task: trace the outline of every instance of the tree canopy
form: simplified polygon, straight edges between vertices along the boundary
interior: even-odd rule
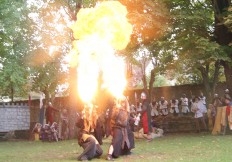
[[[128,13],[127,17],[129,21],[133,26],[133,32],[130,43],[125,50],[117,52],[127,57],[127,63],[138,67],[142,70],[140,78],[143,82],[145,89],[152,89],[156,76],[162,75],[176,81],[176,84],[193,83],[203,83],[209,96],[213,95],[217,82],[221,79],[225,79],[229,88],[229,80],[231,80],[231,42],[232,37],[230,37],[232,32],[231,25],[231,0],[166,0],[162,1],[154,0],[137,0],[136,2],[128,0],[118,0],[127,7]],[[26,94],[31,90],[38,90],[48,93],[53,93],[59,84],[65,83],[72,77],[76,77],[76,71],[71,68],[65,61],[65,57],[70,50],[74,39],[70,26],[77,18],[76,15],[81,7],[92,7],[99,1],[91,0],[62,0],[14,1],[0,0],[1,4],[0,9],[0,83],[1,95],[11,95]],[[145,71],[145,67],[150,64],[149,77]],[[141,58],[142,51],[149,51]]]
[[[28,11],[26,6],[24,2],[20,1],[14,2],[5,0],[1,0],[0,13],[0,33],[1,37],[0,38],[0,71],[1,95],[10,95],[11,97],[15,94],[24,94],[28,92],[28,85],[27,87],[28,79],[27,81],[28,74],[28,70],[25,64],[25,57],[28,53],[29,44],[31,35],[28,27],[30,23],[27,18]]]

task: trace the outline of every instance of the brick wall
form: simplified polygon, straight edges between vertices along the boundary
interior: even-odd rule
[[[30,127],[30,112],[29,108],[27,104],[21,104],[8,103],[0,105],[0,132],[5,132],[17,130],[28,130]]]

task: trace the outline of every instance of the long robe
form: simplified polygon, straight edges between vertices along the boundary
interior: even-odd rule
[[[116,158],[120,156],[120,155],[124,155],[130,153],[130,150],[134,148],[135,147],[134,142],[134,135],[130,128],[129,124],[126,128],[114,127],[113,128],[113,134],[112,143],[114,150],[112,156]]]
[[[147,134],[152,131],[151,124],[151,109],[149,104],[145,99],[142,104],[142,126],[144,130],[144,133]]]
[[[212,133],[214,135],[216,135],[222,133],[221,130],[223,125],[224,128],[227,124],[226,122],[229,120],[225,119],[229,117],[226,115],[226,106],[222,106],[224,107],[217,107],[217,111],[214,127]],[[230,125],[230,122],[229,123]]]
[[[79,145],[84,149],[82,153],[79,155],[77,159],[80,160],[90,160],[96,157],[100,157],[102,155],[103,151],[98,142],[96,138],[88,132],[87,132],[84,130],[85,126],[85,121],[80,116],[77,120],[76,125],[79,129],[79,131],[77,133],[77,137]]]
[[[96,143],[96,139],[92,136],[91,135],[87,137],[81,145],[84,150],[83,150],[82,154],[79,155],[77,159],[80,160],[90,160],[96,157],[100,157],[102,155],[103,151],[98,143]]]

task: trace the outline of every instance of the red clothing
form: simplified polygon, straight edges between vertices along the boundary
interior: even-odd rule
[[[147,112],[144,112],[142,115],[142,125],[144,132],[144,134],[148,134],[149,131],[148,120]]]
[[[230,106],[227,106],[226,109],[226,113],[228,117],[230,114]]]
[[[47,123],[48,123],[52,124],[54,121],[54,111],[59,111],[57,109],[51,106],[48,106],[46,112],[46,119]]]

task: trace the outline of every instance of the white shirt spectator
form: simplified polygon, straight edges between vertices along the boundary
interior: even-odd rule
[[[170,113],[174,113],[174,111],[177,113],[179,113],[179,109],[178,106],[179,102],[176,98],[174,102],[172,101],[174,100],[170,100],[171,110],[170,108]]]
[[[194,102],[191,108],[191,111],[194,112],[194,118],[198,118],[203,117],[204,107],[203,103],[199,101],[195,101],[197,102]]]
[[[159,106],[161,111],[163,115],[168,115],[168,102],[166,100],[162,99],[163,100],[159,101]]]
[[[187,97],[183,97],[182,99],[181,97],[181,103],[182,113],[188,113],[189,112],[188,103],[188,98]]]
[[[152,109],[151,110],[151,116],[158,116],[159,115],[158,108],[158,104],[159,106],[158,102],[154,101],[156,102],[154,102],[150,104]]]
[[[202,102],[203,106],[203,113],[207,113],[206,101],[206,97],[205,96],[201,96],[200,98],[200,102]]]

